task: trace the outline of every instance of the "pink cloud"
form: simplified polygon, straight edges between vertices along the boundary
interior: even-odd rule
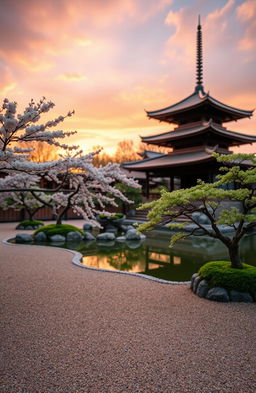
[[[243,23],[244,23],[245,29],[242,39],[239,42],[239,49],[245,51],[250,51],[255,50],[256,46],[256,4],[255,0],[249,0],[241,4],[237,9],[237,15],[239,20]]]

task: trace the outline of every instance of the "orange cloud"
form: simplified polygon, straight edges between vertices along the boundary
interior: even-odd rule
[[[63,80],[72,81],[79,81],[83,79],[86,79],[86,76],[81,74],[75,73],[65,73],[60,75],[56,78]]]

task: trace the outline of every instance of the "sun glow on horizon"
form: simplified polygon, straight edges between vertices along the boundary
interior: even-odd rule
[[[10,5],[9,1],[1,4],[0,25],[2,40],[0,69],[1,73],[0,94],[25,106],[32,97],[36,101],[45,96],[57,104],[54,113],[63,114],[75,108],[76,114],[62,125],[64,130],[78,130],[77,134],[66,142],[70,144],[78,144],[84,149],[91,149],[95,146],[102,146],[107,153],[113,154],[119,141],[131,139],[137,143],[140,135],[151,135],[171,130],[174,126],[147,119],[145,110],[155,110],[172,105],[192,93],[195,85],[195,48],[197,17],[200,9],[203,37],[203,75],[205,90],[209,88],[212,96],[224,103],[244,109],[256,108],[256,53],[255,23],[256,13],[255,0],[219,0],[213,1],[185,0],[181,3],[177,0],[134,0],[98,2],[77,2],[71,5],[67,0],[62,0],[60,9],[57,3],[47,0],[41,6],[30,0],[15,1]],[[228,129],[250,134],[256,134],[256,115],[251,118],[225,125]],[[13,24],[7,24],[11,17]]]

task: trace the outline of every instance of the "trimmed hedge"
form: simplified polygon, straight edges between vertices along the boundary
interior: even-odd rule
[[[84,235],[84,231],[74,226],[66,224],[51,224],[46,226],[45,226],[36,230],[34,233],[34,235],[35,235],[40,232],[44,232],[45,234],[48,238],[54,235],[58,234],[64,236],[66,236],[69,232],[73,232],[73,231],[81,233],[83,235]]]
[[[216,287],[220,287],[224,288],[228,290],[236,290],[241,292],[245,292],[256,293],[256,267],[247,264],[243,264],[244,268],[242,269],[237,269],[231,268],[231,263],[227,261],[215,261],[204,264],[199,270],[198,274],[208,282],[210,288]]]

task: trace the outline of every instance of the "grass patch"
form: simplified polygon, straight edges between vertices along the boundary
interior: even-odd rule
[[[84,235],[84,231],[72,225],[64,224],[52,224],[45,226],[36,230],[34,233],[35,236],[37,233],[44,232],[47,237],[49,238],[54,235],[58,234],[64,236],[66,236],[69,232],[73,232],[73,231],[81,233],[83,235]]]
[[[206,264],[199,269],[198,274],[207,281],[210,287],[222,287],[228,290],[235,290],[243,292],[248,292],[254,294],[256,291],[256,267],[247,264],[243,264],[244,268],[242,269],[237,269],[231,268],[231,263],[227,261],[213,261]]]
[[[45,224],[41,221],[35,220],[25,220],[21,222],[17,225],[16,229],[17,228],[20,226],[23,226],[25,228],[29,226],[36,227],[34,226],[43,225]]]

